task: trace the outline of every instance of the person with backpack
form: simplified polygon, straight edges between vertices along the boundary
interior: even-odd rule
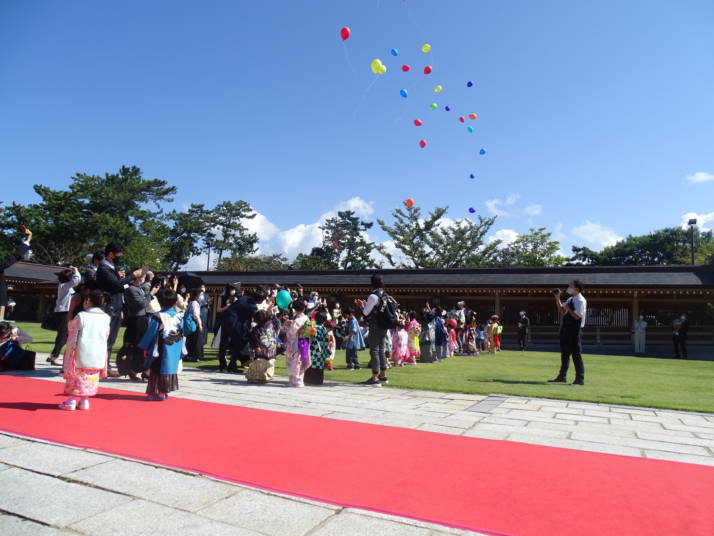
[[[366,302],[362,300],[355,300],[356,306],[361,309],[369,324],[369,332],[367,340],[371,358],[370,363],[373,377],[363,383],[367,385],[378,386],[388,383],[386,372],[388,367],[387,358],[387,336],[390,329],[395,329],[398,324],[398,308],[396,302],[384,291],[383,275],[374,273],[371,278],[371,283],[373,290]]]

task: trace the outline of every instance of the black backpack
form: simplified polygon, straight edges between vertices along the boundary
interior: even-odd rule
[[[399,308],[397,302],[392,298],[383,290],[374,292],[380,300],[373,312],[377,326],[382,329],[389,330],[395,329],[399,323],[398,314]]]

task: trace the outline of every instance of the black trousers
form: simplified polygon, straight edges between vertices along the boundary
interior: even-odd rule
[[[187,356],[188,360],[195,361],[201,360],[204,358],[203,335],[203,330],[197,330],[195,332],[188,336],[186,344],[187,350]]]
[[[561,378],[566,378],[569,366],[571,356],[576,373],[576,381],[580,380],[584,380],[585,371],[582,356],[582,344],[581,339],[582,333],[579,326],[563,326],[560,333],[561,365],[559,376]]]
[[[519,346],[522,351],[526,349],[527,330],[519,327],[518,332],[518,342]]]
[[[677,359],[681,358],[688,359],[688,356],[686,342],[686,335],[673,334],[673,344],[674,352]]]
[[[57,328],[57,333],[53,349],[51,355],[54,358],[59,356],[67,341],[68,331],[68,312],[54,312]]]

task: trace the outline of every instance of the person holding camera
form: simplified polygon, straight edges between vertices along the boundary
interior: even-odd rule
[[[72,297],[75,292],[74,288],[81,282],[81,276],[79,270],[73,266],[70,267],[57,274],[58,280],[57,296],[54,310],[57,332],[53,349],[50,356],[50,360],[53,365],[59,365],[59,357],[62,350],[67,341],[68,327],[68,314]]]
[[[582,329],[586,324],[587,302],[582,293],[584,284],[579,280],[573,280],[567,289],[568,299],[562,303],[560,299],[561,293],[559,289],[552,290],[557,308],[563,316],[560,331],[561,367],[558,376],[549,382],[556,383],[565,383],[571,355],[575,367],[576,375],[573,385],[584,385],[584,366],[582,358]]]
[[[5,309],[8,305],[8,290],[5,278],[4,271],[11,266],[25,257],[30,250],[30,243],[32,239],[32,233],[26,226],[20,226],[20,230],[24,235],[23,239],[12,254],[0,259],[0,321],[4,320]]]

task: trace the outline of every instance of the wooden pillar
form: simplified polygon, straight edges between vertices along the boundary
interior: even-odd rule
[[[496,291],[495,295],[494,310],[494,314],[496,314],[500,316],[501,309],[500,292]]]
[[[633,294],[631,309],[631,321],[629,327],[631,331],[634,324],[639,318],[639,300],[637,291],[635,290]],[[634,345],[634,339],[635,335],[633,331],[631,334],[631,341]]]

